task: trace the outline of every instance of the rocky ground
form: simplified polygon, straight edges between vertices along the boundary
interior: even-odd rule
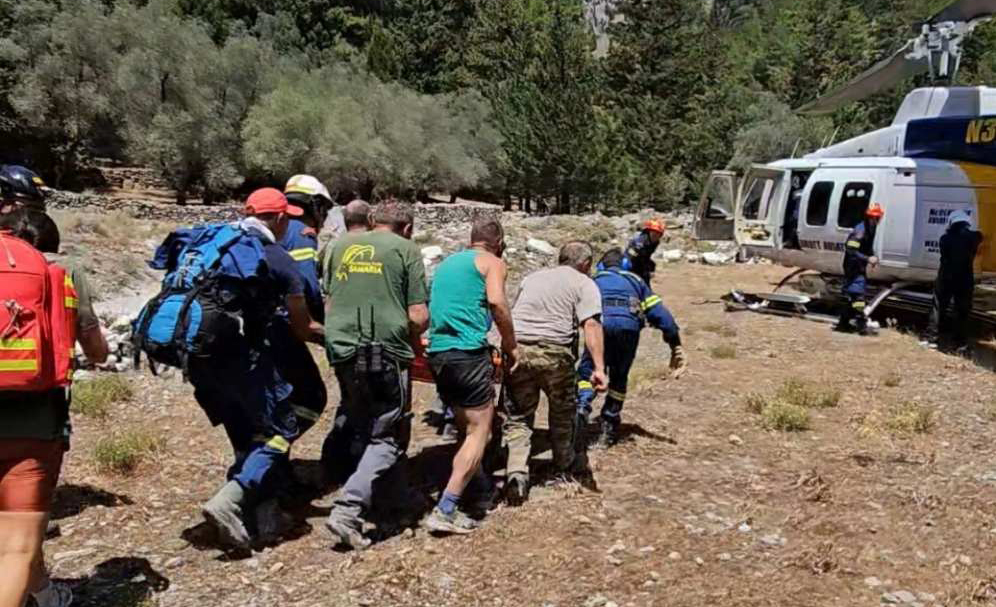
[[[660,605],[977,605],[996,603],[996,472],[994,376],[966,360],[919,348],[915,336],[887,329],[874,339],[831,333],[825,324],[726,311],[719,298],[732,288],[766,291],[789,270],[769,265],[704,265],[686,260],[703,252],[676,229],[662,251],[681,249],[682,260],[660,266],[654,285],[681,323],[693,366],[681,381],[667,380],[667,347],[647,330],[630,386],[622,444],[591,456],[599,490],[539,488],[522,509],[498,508],[472,537],[433,539],[416,526],[387,530],[388,537],[363,554],[335,552],[321,523],[331,500],[324,495],[294,510],[293,530],[251,555],[224,555],[202,527],[198,507],[218,488],[230,458],[223,432],[210,427],[180,378],[120,373],[132,392],[100,413],[76,414],[73,450],[69,452],[54,512],[62,534],[48,542],[47,551],[55,576],[73,584],[80,605],[109,606],[385,605],[545,605],[594,607]],[[604,248],[625,236],[635,218],[508,218],[511,264],[516,276],[553,259],[535,239],[554,245],[581,236]],[[801,379],[810,389],[834,396],[810,411],[806,431],[782,432],[758,400],[795,385]],[[418,492],[431,498],[453,449],[418,422],[410,453]],[[295,468],[302,477],[312,476],[329,415],[294,447]],[[417,234],[421,246],[455,250],[467,235],[466,224],[453,223]],[[108,442],[139,444],[142,456],[123,463],[108,455]],[[113,294],[113,256],[97,250],[90,258],[107,271],[108,292]],[[430,387],[418,386],[415,407],[421,414],[433,397]],[[144,231],[126,250],[144,248]],[[540,466],[548,455],[538,434]],[[431,250],[424,254],[430,266],[438,256]],[[338,400],[330,377],[330,404]]]

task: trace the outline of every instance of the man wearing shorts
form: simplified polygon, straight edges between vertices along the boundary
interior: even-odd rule
[[[472,227],[470,248],[450,256],[440,264],[435,273],[430,299],[429,361],[442,402],[454,411],[458,430],[465,437],[453,461],[453,471],[438,503],[426,521],[428,530],[439,533],[469,534],[477,527],[477,523],[458,509],[462,493],[479,469],[490,435],[494,414],[494,367],[487,338],[493,317],[502,341],[501,346],[509,366],[514,366],[517,358],[517,345],[510,312],[505,295],[507,268],[501,258],[504,248],[503,228],[495,218],[476,221]]]
[[[58,388],[43,392],[0,391],[0,607],[20,607],[29,592],[40,607],[61,607],[69,605],[72,595],[68,588],[51,583],[45,570],[41,548],[52,500],[69,434],[69,402],[66,389]],[[36,208],[23,207],[0,216],[0,230],[26,241],[44,254],[57,253],[59,246],[59,232],[51,218]],[[67,275],[77,297],[71,302],[77,307],[76,338],[90,362],[100,363],[107,359],[108,350],[91,303],[91,291],[82,273],[74,269]]]

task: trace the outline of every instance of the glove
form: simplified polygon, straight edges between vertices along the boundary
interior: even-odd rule
[[[687,357],[682,346],[679,345],[672,348],[670,364],[671,374],[673,379],[678,379],[687,371],[688,365]]]

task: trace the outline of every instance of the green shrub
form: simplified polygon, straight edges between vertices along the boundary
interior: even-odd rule
[[[97,443],[94,449],[94,459],[98,469],[102,472],[126,475],[130,474],[144,461],[150,456],[162,450],[165,442],[160,438],[143,430],[130,430],[119,434],[102,438]]]
[[[784,431],[802,431],[810,428],[810,417],[807,408],[776,399],[764,404],[760,414],[763,428]]]
[[[934,412],[931,408],[914,401],[905,401],[892,406],[888,411],[885,420],[886,427],[895,433],[904,434],[924,434],[930,432],[934,424]]]
[[[790,379],[783,384],[775,394],[775,398],[782,400],[789,404],[808,409],[819,408],[832,408],[838,406],[841,396],[841,391],[830,388],[821,388],[796,379]]]
[[[91,380],[75,383],[72,388],[71,412],[78,414],[99,419],[106,418],[112,404],[131,399],[134,394],[131,384],[124,376],[117,374],[102,374]]]

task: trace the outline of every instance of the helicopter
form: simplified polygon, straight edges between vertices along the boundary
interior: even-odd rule
[[[996,324],[996,286],[984,284],[996,275],[996,88],[936,86],[916,89],[907,94],[890,125],[802,156],[752,166],[741,175],[731,171],[712,171],[695,212],[693,237],[700,240],[735,240],[743,255],[762,257],[796,269],[775,290],[800,274],[819,279],[810,282],[810,289],[831,293],[840,281],[842,256],[847,235],[862,219],[870,203],[880,204],[886,213],[875,235],[874,249],[881,262],[867,274],[877,295],[865,312],[869,314],[886,298],[918,310],[931,306],[930,290],[940,263],[939,241],[953,212],[964,211],[985,238],[975,262],[977,275],[984,283],[978,289],[974,314]],[[827,114],[846,104],[895,86],[921,72],[952,81],[960,63],[962,40],[976,28],[996,16],[996,0],[958,0],[929,19],[901,49],[837,89],[795,110],[805,114]]]

